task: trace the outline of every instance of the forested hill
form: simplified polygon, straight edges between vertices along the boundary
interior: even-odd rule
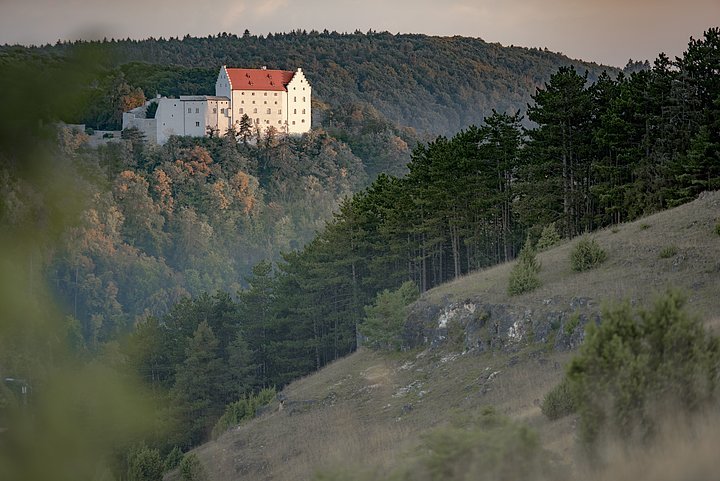
[[[435,37],[411,34],[395,35],[385,32],[342,34],[335,32],[296,32],[263,36],[222,34],[203,38],[191,37],[163,39],[105,41],[98,44],[114,51],[112,65],[114,74],[121,72],[131,86],[141,88],[146,96],[213,93],[217,70],[221,65],[291,69],[302,67],[314,88],[314,99],[321,101],[316,104],[314,124],[328,126],[332,119],[322,107],[353,103],[369,103],[395,124],[412,127],[431,134],[452,134],[472,124],[478,124],[495,109],[499,112],[525,111],[533,93],[561,66],[573,65],[582,73],[588,69],[590,81],[594,81],[603,70],[614,72],[613,68],[571,59],[561,54],[537,48],[507,47],[468,37]],[[64,53],[77,44],[60,43],[31,50],[42,54]],[[2,47],[6,52],[21,52],[15,47]]]

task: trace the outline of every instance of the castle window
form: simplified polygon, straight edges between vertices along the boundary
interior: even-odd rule
[[[252,103],[255,104],[255,101],[253,99]]]
[[[269,114],[271,114],[271,109],[268,108],[266,113]]]
[[[264,104],[267,104],[267,101],[264,101]]]
[[[225,109],[223,108],[221,108],[220,111],[223,115],[225,113]]]
[[[243,101],[242,99],[241,104],[244,104],[244,100]]]
[[[278,114],[282,114],[282,109],[279,109],[278,112]]]
[[[217,109],[215,106],[213,109],[213,113],[217,113]]]
[[[306,109],[302,109],[302,114],[305,114],[306,113]]]
[[[277,105],[278,102],[277,101],[273,102]]]
[[[304,123],[305,121],[305,119],[302,119],[301,122]]]
[[[302,99],[303,103],[304,102],[306,101],[306,97],[303,96]]]
[[[275,91],[274,96],[277,96],[277,92],[276,93]]]
[[[256,118],[255,121],[256,124],[259,124],[260,123],[260,119],[258,118]]]
[[[245,93],[246,92],[241,92],[241,95],[244,95]]]
[[[267,124],[271,123],[270,122],[270,121],[266,119],[265,122]]]
[[[294,112],[292,113],[297,114],[297,109],[294,109]]]
[[[278,120],[278,124],[281,124],[283,122],[280,120]]]
[[[188,113],[191,113],[191,108],[188,108]]]
[[[265,91],[264,96],[267,96],[267,92],[266,93]]]
[[[257,113],[258,111],[257,107],[256,109],[255,107],[253,110],[253,113]]]
[[[295,125],[295,121],[292,121],[292,125]]]
[[[200,122],[198,121],[196,121],[195,124],[196,127],[199,127],[200,126]]]
[[[244,109],[242,108],[240,108],[239,111],[240,114],[243,114],[244,113]]]
[[[200,111],[199,107],[198,109],[197,107],[195,113],[199,113]]]
[[[297,97],[295,96],[293,101],[296,102],[297,102]]]
[[[255,92],[252,92],[251,95],[254,96],[255,94]]]

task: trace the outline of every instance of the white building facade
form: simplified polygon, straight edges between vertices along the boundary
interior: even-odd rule
[[[161,97],[149,101],[144,105],[123,114],[123,128],[138,128],[152,143],[163,144],[173,135],[202,137],[210,134],[224,136],[231,127],[238,132],[242,116],[247,115],[255,127],[264,132],[271,127],[279,132],[291,134],[303,134],[311,129],[311,87],[300,67],[296,72],[280,70],[227,68],[223,65],[218,76],[215,96],[181,96],[177,99]],[[158,105],[154,118],[146,118],[147,107],[155,101]]]
[[[231,124],[238,128],[242,115],[247,115],[255,125],[264,130],[271,126],[281,132],[292,134],[301,134],[309,131],[311,127],[311,95],[312,89],[300,67],[296,72],[281,70],[228,68],[224,65],[220,70],[216,84],[216,96],[230,97],[232,106]]]
[[[230,126],[230,102],[228,98],[211,96],[180,96],[179,100],[165,97],[150,100],[144,105],[123,114],[123,128],[138,128],[152,143],[164,144],[172,135],[201,137],[211,135],[224,135]],[[154,102],[158,104],[154,118],[146,118],[147,107]]]

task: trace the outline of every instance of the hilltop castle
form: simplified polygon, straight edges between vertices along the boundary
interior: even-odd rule
[[[231,127],[238,131],[242,117],[246,114],[255,127],[263,131],[271,127],[288,134],[301,134],[309,131],[311,126],[311,87],[300,67],[295,72],[282,70],[228,68],[224,65],[220,70],[216,83],[215,96],[181,96],[177,99],[162,97],[150,100],[143,105],[123,114],[123,129],[136,128],[143,132],[149,141],[159,144],[165,143],[171,135],[206,136],[211,130],[222,137]],[[153,118],[148,118],[148,109],[153,102],[158,104]]]

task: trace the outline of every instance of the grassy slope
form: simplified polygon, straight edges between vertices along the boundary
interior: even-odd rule
[[[552,352],[539,344],[512,355],[495,353],[461,355],[450,348],[419,352],[381,354],[362,350],[288,386],[284,392],[288,399],[284,410],[277,409],[231,431],[196,450],[213,479],[309,479],[318,470],[343,465],[353,468],[374,465],[386,470],[401,454],[410,452],[426,429],[470,414],[489,404],[513,418],[524,420],[539,432],[545,446],[569,461],[573,454],[573,419],[550,422],[541,415],[538,404],[547,390],[558,381],[571,354]],[[510,264],[472,274],[427,293],[426,298],[433,300],[481,295],[489,301],[522,305],[540,305],[547,298],[591,297],[597,304],[626,297],[643,304],[670,285],[687,291],[692,309],[714,328],[720,328],[720,238],[714,228],[720,220],[720,192],[706,194],[693,203],[628,224],[596,233],[595,238],[608,250],[608,260],[600,269],[580,274],[570,271],[569,256],[574,240],[541,254],[543,287],[533,293],[509,299],[505,293]],[[673,258],[661,259],[659,253],[667,245],[675,245],[679,251]]]

